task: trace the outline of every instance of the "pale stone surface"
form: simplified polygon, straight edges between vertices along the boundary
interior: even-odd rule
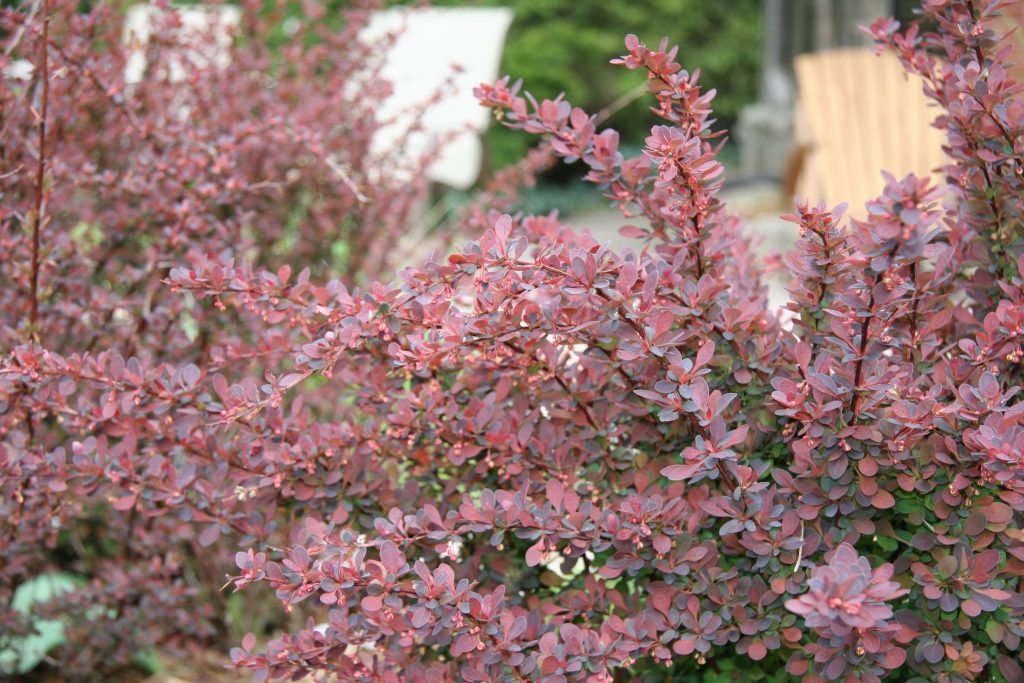
[[[867,215],[865,204],[880,194],[886,184],[879,169],[885,169],[898,179],[912,172],[920,177],[931,176],[935,185],[941,187],[947,183],[940,169],[948,161],[942,146],[946,143],[945,133],[931,124],[940,111],[923,92],[920,78],[907,76],[896,56],[864,48],[845,48],[798,56],[795,62],[800,90],[796,130],[797,142],[808,150],[796,189],[798,195],[815,203],[820,197],[830,207],[844,202],[848,204],[847,215],[863,219]]]
[[[444,96],[425,111],[420,120],[422,129],[409,134],[404,154],[412,158],[431,151],[436,144],[442,143],[442,150],[427,168],[428,179],[463,191],[473,185],[479,176],[483,161],[483,147],[480,135],[490,122],[490,111],[477,103],[472,90],[482,82],[496,81],[504,42],[513,14],[508,8],[398,8],[374,13],[362,36],[365,40],[384,42],[388,33],[399,33],[384,55],[381,77],[392,83],[393,93],[376,112],[380,120],[393,122],[379,130],[372,143],[373,153],[386,157],[415,122],[418,111],[436,92],[444,88]],[[202,51],[186,55],[189,62],[228,67],[232,31],[240,22],[241,10],[232,4],[213,7],[176,7],[169,10],[179,15],[184,31],[203,34]],[[126,16],[124,41],[132,48],[124,76],[127,83],[140,83],[147,67],[144,48],[164,11],[150,4],[131,6]],[[169,79],[176,82],[185,79],[188,67],[177,61],[171,61]],[[399,164],[388,172],[414,171],[415,164]]]
[[[4,77],[21,81],[27,81],[31,79],[35,67],[32,62],[26,59],[20,59],[12,61],[5,66],[2,71]]]
[[[740,149],[742,174],[746,177],[764,176],[773,177],[781,177],[793,150],[794,118],[792,105],[783,105],[767,102],[758,102],[740,110],[735,130]]]
[[[493,82],[497,78],[505,37],[513,16],[512,11],[504,8],[431,8],[427,9],[396,9],[375,13],[364,34],[369,39],[381,39],[391,31],[402,31],[394,44],[386,53],[382,76],[393,84],[394,91],[379,112],[382,119],[397,118],[396,123],[380,131],[373,141],[374,150],[383,153],[400,138],[414,119],[410,107],[427,100],[452,77],[452,89],[442,100],[428,109],[422,119],[425,131],[414,135],[410,141],[412,153],[423,153],[444,136],[454,136],[428,168],[429,179],[457,189],[468,189],[476,180],[482,167],[483,149],[479,134],[489,125],[490,111],[478,105],[472,90],[482,82]]]

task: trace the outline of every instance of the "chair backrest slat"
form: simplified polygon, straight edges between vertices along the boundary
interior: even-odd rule
[[[943,133],[931,125],[937,111],[924,94],[919,80],[906,77],[897,59],[889,54],[877,55],[870,49],[845,48],[798,56],[795,61],[800,106],[798,141],[809,147],[803,173],[797,187],[798,196],[811,200],[823,199],[831,205],[849,201],[851,215],[863,216],[865,202],[878,195],[883,184],[880,173],[883,169],[899,177],[911,172],[920,175],[932,174],[945,163]],[[941,181],[941,174],[936,174],[936,182]]]

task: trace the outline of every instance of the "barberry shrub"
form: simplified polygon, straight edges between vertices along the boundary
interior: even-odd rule
[[[266,541],[310,489],[319,491],[326,481],[314,466],[305,485],[291,471],[307,457],[267,451],[245,433],[210,430],[210,375],[257,376],[289,355],[298,325],[315,329],[321,321],[264,307],[256,290],[248,309],[180,294],[164,284],[171,267],[239,261],[254,269],[276,264],[270,282],[302,297],[318,289],[288,276],[292,263],[302,282],[337,272],[345,283],[370,282],[404,258],[398,244],[426,197],[425,158],[406,155],[403,136],[388,151],[374,151],[375,134],[390,122],[376,111],[392,87],[380,77],[381,59],[394,35],[370,43],[363,30],[375,5],[367,2],[334,17],[312,2],[298,16],[293,2],[247,2],[236,25],[217,21],[217,9],[207,9],[207,28],[158,2],[146,36],[131,35],[118,3],[94,3],[87,13],[68,0],[39,0],[0,7],[0,519],[0,676],[26,629],[44,615],[65,621],[69,646],[55,655],[66,675],[116,670],[142,649],[242,638],[238,597],[225,599],[217,591],[232,563],[233,541],[210,547],[222,529],[252,542]],[[33,616],[11,609],[16,588],[55,569],[70,571],[86,582]],[[537,153],[519,167],[499,175],[486,198],[501,205],[545,160]],[[317,415],[333,411],[337,397],[326,386]],[[463,222],[483,225],[484,213],[470,210]],[[403,103],[415,112],[433,104],[429,101]],[[268,422],[267,443],[278,442]]]
[[[322,284],[284,264],[269,272],[237,245],[197,246],[186,261],[146,280],[151,297],[194,301],[202,343],[185,337],[180,316],[152,314],[111,279],[132,266],[113,259],[91,277],[71,257],[41,273],[48,288],[8,287],[5,336],[13,346],[2,367],[5,586],[61,561],[86,539],[106,549],[98,560],[74,559],[91,583],[48,607],[88,626],[71,633],[100,649],[129,636],[137,642],[189,641],[204,622],[188,610],[217,550],[240,547],[229,586],[255,597],[269,592],[306,621],[283,634],[248,633],[231,658],[261,680],[315,674],[346,681],[891,680],[920,681],[1024,681],[1018,654],[1024,630],[1024,435],[1021,385],[1024,326],[1024,91],[1005,71],[1009,54],[987,25],[1002,3],[995,0],[928,0],[921,11],[932,33],[882,20],[870,28],[882,48],[895,50],[943,111],[935,123],[948,134],[947,184],[890,176],[863,220],[844,221],[842,208],[802,203],[790,217],[802,236],[787,262],[793,278],[786,322],[772,311],[741,224],[720,201],[721,172],[708,92],[675,62],[675,49],[650,49],[630,35],[620,65],[645,72],[659,117],[641,157],[624,158],[617,134],[561,99],[538,101],[505,80],[478,88],[478,97],[505,125],[542,136],[555,155],[579,162],[631,220],[622,230],[637,246],[617,252],[547,216],[489,214],[486,232],[454,254],[402,272],[399,282],[356,289],[335,280]],[[73,241],[25,212],[8,219],[9,269],[24,273],[30,233],[48,248]],[[54,290],[66,279],[102,297],[114,312],[107,321]],[[142,310],[146,325],[117,337],[107,329]],[[101,342],[62,332],[90,326]]]

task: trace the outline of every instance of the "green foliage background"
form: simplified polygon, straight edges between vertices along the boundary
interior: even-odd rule
[[[515,15],[504,46],[500,74],[523,79],[525,88],[541,100],[564,93],[569,101],[595,114],[642,83],[645,76],[608,63],[625,52],[623,37],[630,32],[654,46],[664,37],[680,47],[679,60],[687,70],[701,69],[703,86],[718,91],[714,103],[718,129],[731,129],[741,108],[757,99],[762,49],[762,0],[430,0],[431,5],[445,7],[510,7]],[[579,170],[558,163],[536,187],[522,192],[521,207],[537,214],[559,207],[563,216],[602,202],[590,185],[565,182],[580,178]],[[651,127],[661,121],[649,111],[651,98],[642,96],[610,118],[605,124],[621,132],[623,151],[638,152]],[[520,160],[536,138],[492,124],[485,135],[486,169],[495,170]],[[340,21],[340,10],[353,0],[327,0],[326,25]],[[427,0],[383,0],[388,7],[421,5]],[[728,167],[736,155],[735,146],[727,143],[721,158]],[[289,15],[302,16],[304,12],[301,2],[291,2]],[[269,9],[275,0],[265,0]]]
[[[716,88],[715,110],[721,127],[731,126],[742,106],[756,99],[761,51],[761,1],[755,0],[483,0],[469,3],[457,0],[434,0],[436,6],[506,6],[514,9],[515,17],[507,39],[502,62],[502,72],[524,80],[525,87],[540,99],[564,92],[569,101],[594,113],[642,82],[643,75],[607,63],[624,52],[623,36],[633,32],[643,41],[655,45],[663,37],[680,46],[680,60],[686,69],[701,68],[703,86]],[[649,99],[642,97],[607,122],[622,132],[625,145],[639,145],[657,120],[648,110]],[[530,137],[493,126],[488,135],[488,149],[492,168],[517,160],[530,142]]]
[[[703,87],[717,89],[714,106],[719,128],[731,128],[742,106],[756,100],[762,44],[761,0],[428,0],[435,7],[509,7],[515,12],[502,57],[501,74],[524,79],[524,87],[540,99],[554,97],[563,91],[569,101],[594,114],[642,82],[642,75],[608,63],[624,53],[623,37],[631,32],[653,47],[664,37],[680,48],[680,62],[687,70],[701,69]],[[620,131],[624,148],[638,148],[658,120],[649,110],[650,98],[641,97],[611,118],[606,124]],[[535,138],[492,125],[487,134],[488,166],[493,169],[518,161]],[[326,0],[325,24],[330,26],[341,21],[340,10],[351,4],[351,0]],[[387,6],[421,5],[425,0],[383,0]],[[303,16],[302,2],[291,2],[286,15]],[[203,0],[176,0],[176,4],[192,4]],[[264,0],[269,12],[275,0]]]

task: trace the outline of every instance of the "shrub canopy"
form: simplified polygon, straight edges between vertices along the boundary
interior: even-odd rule
[[[769,309],[759,267],[736,219],[718,197],[722,179],[708,94],[664,42],[654,50],[630,35],[620,65],[645,77],[659,116],[640,157],[625,158],[617,135],[562,99],[537,101],[506,80],[480,86],[476,95],[506,126],[543,137],[549,153],[588,165],[587,178],[625,211],[636,247],[615,251],[549,217],[472,211],[466,227],[485,226],[476,239],[452,254],[403,271],[398,282],[360,289],[298,267],[324,250],[323,224],[303,218],[290,251],[254,228],[287,206],[246,203],[262,182],[314,182],[337,162],[281,146],[313,144],[300,133],[346,113],[325,104],[295,133],[274,97],[222,112],[240,94],[217,78],[269,78],[263,70],[199,69],[184,90],[168,86],[158,103],[116,88],[116,52],[94,38],[108,15],[1,15],[47,78],[4,88],[4,151],[16,164],[2,176],[3,340],[8,351],[0,365],[0,545],[3,594],[55,564],[87,577],[88,584],[38,609],[68,620],[68,674],[109,670],[140,647],[196,644],[239,619],[219,612],[224,554],[239,548],[230,585],[252,598],[271,595],[309,621],[247,634],[231,657],[262,680],[316,673],[351,681],[845,680],[1022,681],[1019,651],[1024,628],[1024,483],[1021,385],[1024,317],[1024,95],[1004,67],[1010,55],[988,26],[998,2],[932,0],[922,10],[937,33],[880,19],[870,30],[882,48],[894,50],[941,108],[936,124],[948,134],[947,187],[889,175],[863,221],[844,221],[843,208],[801,203],[788,218],[800,227],[798,246],[788,257],[791,299],[782,317]],[[373,195],[358,173],[348,179],[383,211],[394,188]],[[337,177],[338,202],[363,207],[347,181]],[[23,614],[3,614],[6,631],[24,627]]]

